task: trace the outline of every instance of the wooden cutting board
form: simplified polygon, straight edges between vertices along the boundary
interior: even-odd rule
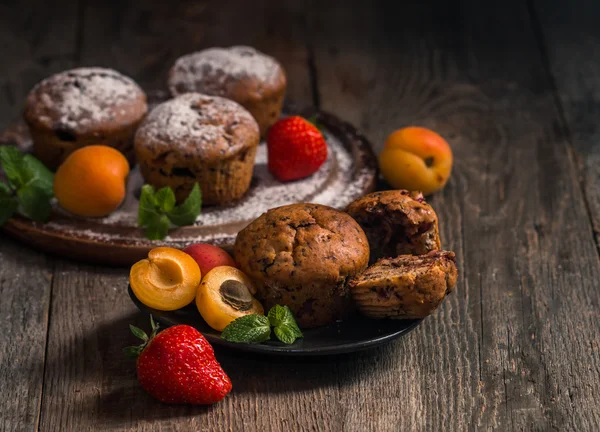
[[[377,176],[377,163],[370,143],[352,127],[331,114],[316,112],[317,121],[322,125],[329,149],[328,159],[318,172],[306,179],[284,183],[278,181],[268,172],[266,145],[261,143],[258,150],[251,187],[244,197],[232,205],[216,207],[205,207],[194,225],[172,229],[166,239],[159,241],[152,241],[145,238],[143,230],[137,227],[138,199],[143,180],[138,168],[134,166],[128,179],[127,194],[123,204],[112,214],[103,218],[81,218],[66,212],[54,202],[52,216],[47,223],[38,223],[17,215],[6,223],[3,229],[8,235],[45,252],[98,264],[128,266],[145,257],[150,249],[159,246],[182,248],[192,243],[206,242],[230,249],[238,232],[261,214],[271,208],[298,202],[314,202],[341,209],[356,198],[374,190]],[[16,145],[23,151],[30,151],[32,144],[26,126],[18,120],[0,135],[0,145]],[[154,105],[165,97],[161,95],[153,95]]]

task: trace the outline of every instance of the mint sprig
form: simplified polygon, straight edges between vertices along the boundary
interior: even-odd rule
[[[43,223],[49,218],[51,209],[50,201],[53,195],[53,173],[37,159],[31,155],[21,153],[15,146],[0,146],[0,163],[6,179],[7,183],[0,183],[0,227],[11,217],[18,212],[29,218]]]
[[[222,332],[221,337],[226,340],[231,342],[248,343],[259,343],[264,342],[270,338],[271,330],[269,321],[267,317],[263,315],[253,314],[249,314],[236,319],[227,326]]]
[[[294,343],[296,339],[303,337],[302,333],[299,328],[289,307],[284,306],[275,305],[270,310],[266,316],[255,314],[251,314],[240,317],[233,321],[225,328],[220,337],[230,342],[245,343],[260,343],[269,340],[271,333],[271,327],[273,327],[273,332],[280,341],[286,344],[290,344]]]
[[[202,201],[201,191],[198,183],[196,183],[185,201],[178,206],[176,204],[175,194],[171,188],[167,186],[156,191],[154,187],[150,185],[145,185],[142,187],[138,212],[138,226],[144,228],[147,238],[153,240],[159,240],[164,239],[167,235],[171,224],[177,226],[192,225],[201,211]]]

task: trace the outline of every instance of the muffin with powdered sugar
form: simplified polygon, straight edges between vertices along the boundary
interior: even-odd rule
[[[51,76],[38,83],[30,92],[25,102],[24,119],[28,126],[34,145],[34,153],[48,168],[55,169],[75,150],[88,145],[101,144],[113,147],[125,154],[131,162],[133,158],[132,147],[135,130],[147,112],[146,95],[133,80],[112,69],[95,67],[71,69]]]
[[[177,200],[181,201],[186,198],[196,182],[200,185],[204,204],[215,205],[228,203],[241,197],[248,190],[251,181],[257,147],[260,139],[258,126],[250,113],[237,103],[227,99],[194,93],[187,93],[165,102],[154,108],[140,126],[135,137],[135,153],[143,176],[146,182],[158,188],[169,186],[174,190]]]
[[[180,57],[170,69],[168,77],[168,85],[170,92],[174,96],[190,92],[194,92],[223,97],[236,101],[247,109],[256,120],[260,128],[261,135],[265,134],[269,127],[276,122],[280,115],[286,89],[286,77],[282,66],[273,58],[247,46],[235,46],[228,48],[212,48],[190,54]]]

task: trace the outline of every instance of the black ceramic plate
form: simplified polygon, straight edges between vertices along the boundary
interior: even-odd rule
[[[275,341],[269,341],[262,344],[252,344],[232,343],[221,339],[219,332],[209,327],[200,315],[193,303],[183,309],[168,312],[155,310],[144,305],[135,296],[129,286],[128,292],[135,305],[143,312],[151,315],[164,326],[186,324],[195,327],[206,337],[211,344],[224,346],[242,351],[266,354],[305,356],[327,355],[353,352],[379,346],[406,334],[418,325],[423,320],[371,320],[357,315],[348,320],[317,328],[303,330],[304,338],[297,340],[293,345],[288,345]]]

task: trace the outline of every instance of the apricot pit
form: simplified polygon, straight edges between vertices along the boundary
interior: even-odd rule
[[[250,314],[264,314],[263,306],[253,296],[256,292],[255,287],[247,276],[235,267],[227,266],[220,266],[214,268],[205,275],[198,289],[196,300],[197,308],[207,324],[216,330],[221,331],[234,320],[242,316]]]

